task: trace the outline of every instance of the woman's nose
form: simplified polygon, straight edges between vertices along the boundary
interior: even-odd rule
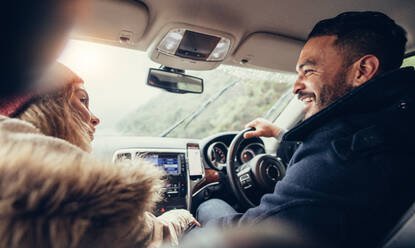
[[[100,123],[100,119],[98,117],[91,113],[91,123],[94,127],[98,125]]]

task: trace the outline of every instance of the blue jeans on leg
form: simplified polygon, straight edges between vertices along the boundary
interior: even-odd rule
[[[234,208],[232,208],[229,204],[222,200],[218,199],[210,199],[210,200],[203,202],[198,208],[196,212],[196,218],[202,226],[206,225],[208,221],[212,220],[231,215],[237,213]]]

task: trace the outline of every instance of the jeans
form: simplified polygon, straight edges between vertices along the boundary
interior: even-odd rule
[[[208,221],[231,215],[237,213],[229,204],[222,200],[218,199],[210,199],[210,200],[203,202],[198,208],[196,212],[196,218],[200,223],[203,227],[204,226],[208,223]]]

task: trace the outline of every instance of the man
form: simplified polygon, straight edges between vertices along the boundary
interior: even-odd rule
[[[406,39],[405,31],[386,15],[378,12],[347,12],[330,19],[322,20],[313,28],[299,57],[297,67],[298,77],[293,87],[293,92],[305,104],[305,120],[283,135],[283,141],[302,141],[289,162],[285,178],[276,184],[274,192],[263,197],[259,206],[247,210],[244,214],[238,213],[223,201],[215,199],[202,204],[197,211],[199,221],[204,225],[210,219],[209,223],[221,226],[257,223],[265,220],[286,221],[302,230],[307,230],[344,246],[359,247],[371,247],[377,245],[394,225],[413,201],[413,191],[415,184],[412,176],[415,171],[413,159],[412,143],[415,137],[412,120],[414,115],[415,91],[415,73],[413,68],[400,68],[404,55]],[[258,120],[248,124],[257,130],[246,135],[276,136],[280,130],[270,123]]]

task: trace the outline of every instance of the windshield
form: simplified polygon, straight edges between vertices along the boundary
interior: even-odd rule
[[[286,105],[292,96],[289,92],[296,77],[294,73],[284,73],[272,72],[222,65],[211,71],[186,71],[186,74],[204,78],[204,92],[200,94],[176,94],[145,85],[149,67],[157,68],[161,66],[149,60],[147,53],[128,49],[81,41],[71,40],[59,60],[80,75],[85,81],[85,86],[90,96],[90,103],[91,109],[101,120],[96,132],[96,136],[107,135],[160,136],[175,125],[178,125],[166,136],[185,138],[203,138],[219,132],[239,130],[243,129],[246,123],[258,117],[265,116],[271,120],[275,119]],[[285,97],[278,101],[285,93]]]

